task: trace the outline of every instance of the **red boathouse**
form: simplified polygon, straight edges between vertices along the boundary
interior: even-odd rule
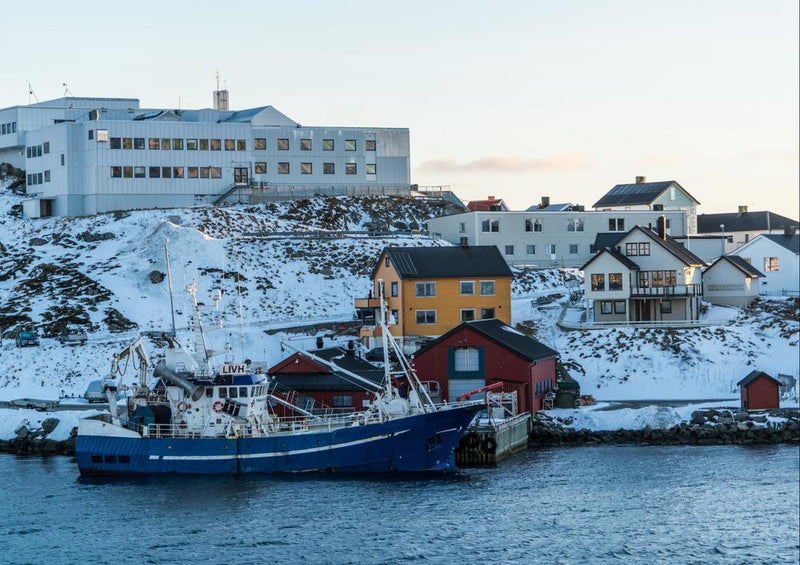
[[[779,409],[779,392],[780,382],[763,371],[753,371],[736,384],[740,387],[741,401],[741,406],[743,410],[754,410],[775,409]]]
[[[438,381],[443,398],[453,403],[460,394],[497,382],[503,382],[503,392],[516,392],[520,411],[534,413],[542,408],[542,400],[547,393],[555,389],[557,352],[496,319],[465,322],[419,349],[414,355],[414,366],[421,381]]]

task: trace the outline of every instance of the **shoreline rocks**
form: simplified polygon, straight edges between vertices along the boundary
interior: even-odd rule
[[[530,437],[530,446],[626,444],[671,445],[778,444],[800,444],[800,415],[796,409],[784,409],[755,413],[722,409],[695,411],[689,420],[666,429],[646,427],[634,430],[600,430],[576,429],[569,427],[569,419],[559,419],[540,412],[534,417]]]

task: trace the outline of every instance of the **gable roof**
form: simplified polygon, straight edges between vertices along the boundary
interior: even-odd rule
[[[468,277],[487,276],[511,276],[512,273],[496,246],[449,246],[447,247],[388,247],[384,249],[372,272],[373,280],[383,259],[387,254],[397,274],[403,279]]]
[[[746,276],[755,278],[764,277],[766,276],[742,258],[735,255],[723,255],[718,258],[708,267],[704,271],[704,273],[708,271],[722,261],[726,261],[731,264],[745,274]]]
[[[751,383],[758,378],[762,376],[774,382],[780,386],[781,385],[780,381],[779,381],[768,374],[762,371],[754,370],[737,383],[737,386],[746,386]]]
[[[759,236],[765,238],[779,245],[796,254],[800,254],[800,235],[796,234],[789,235],[781,234],[762,234]]]
[[[705,262],[703,260],[669,236],[665,238],[660,237],[660,235],[651,229],[636,225],[625,236],[638,229],[653,240],[664,249],[689,266],[704,266]]]
[[[662,194],[669,188],[674,185],[683,192],[696,203],[700,203],[683,188],[680,184],[673,180],[667,181],[647,182],[616,185],[592,206],[595,208],[609,206],[650,205]]]
[[[356,374],[378,385],[382,382],[384,375],[383,369],[352,354],[340,346],[312,351],[313,355],[333,364],[326,366],[300,352],[295,353],[269,370],[272,379],[284,386],[298,390],[365,390],[364,386],[342,371],[338,370],[337,366]],[[304,357],[306,372],[278,372],[297,356]]]
[[[504,211],[510,210],[503,200],[504,199],[491,198],[483,200],[472,200],[467,203],[467,209],[470,211],[492,211],[493,207],[499,207],[499,210]]]
[[[639,271],[639,265],[613,247],[607,247],[602,249],[586,262],[579,270],[583,271],[595,260],[604,254],[608,254],[617,260],[624,266],[629,269]]]
[[[571,203],[556,203],[554,204],[550,204],[546,206],[536,205],[532,205],[525,210],[529,212],[534,211],[572,211],[575,207],[575,205]]]
[[[701,214],[697,216],[697,233],[721,233],[720,225],[725,225],[725,232],[779,230],[786,226],[800,226],[798,221],[767,211],[752,211],[754,212]]]
[[[414,355],[416,356],[432,348],[457,332],[467,328],[485,337],[522,358],[532,362],[557,357],[559,353],[536,340],[526,335],[497,319],[489,319],[464,322],[438,338],[422,346]]]
[[[615,232],[600,232],[596,234],[593,246],[595,250],[602,250],[600,249],[615,247],[621,238],[624,237],[625,233]]]

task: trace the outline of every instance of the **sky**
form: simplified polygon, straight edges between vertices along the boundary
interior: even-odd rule
[[[421,185],[448,185],[464,200],[500,196],[514,209],[524,209],[548,195],[552,201],[591,205],[613,186],[644,175],[650,180],[676,180],[701,203],[700,213],[735,211],[740,204],[798,219],[799,19],[797,0],[587,1],[570,0],[397,2],[327,1],[139,1],[135,3],[42,0],[35,3],[15,2],[4,6],[4,27],[0,42],[5,57],[0,74],[0,107],[29,103],[28,80],[39,100],[61,97],[67,87],[74,96],[137,97],[143,107],[209,108],[218,68],[234,109],[270,104],[305,125],[408,127],[411,135],[411,181]]]

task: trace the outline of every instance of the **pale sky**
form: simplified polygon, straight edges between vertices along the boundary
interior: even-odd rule
[[[0,75],[0,107],[28,103],[28,79],[40,101],[64,95],[64,82],[75,96],[138,97],[143,107],[210,107],[216,67],[230,91],[231,109],[270,104],[302,124],[409,127],[411,134],[412,183],[450,186],[463,198],[503,197],[515,209],[524,209],[546,195],[553,201],[591,205],[614,185],[644,174],[650,180],[676,180],[701,202],[700,213],[735,211],[738,204],[799,218],[798,170],[798,0],[726,0],[484,1],[322,2],[141,0],[137,2],[42,1],[5,3],[0,47],[5,54]]]

